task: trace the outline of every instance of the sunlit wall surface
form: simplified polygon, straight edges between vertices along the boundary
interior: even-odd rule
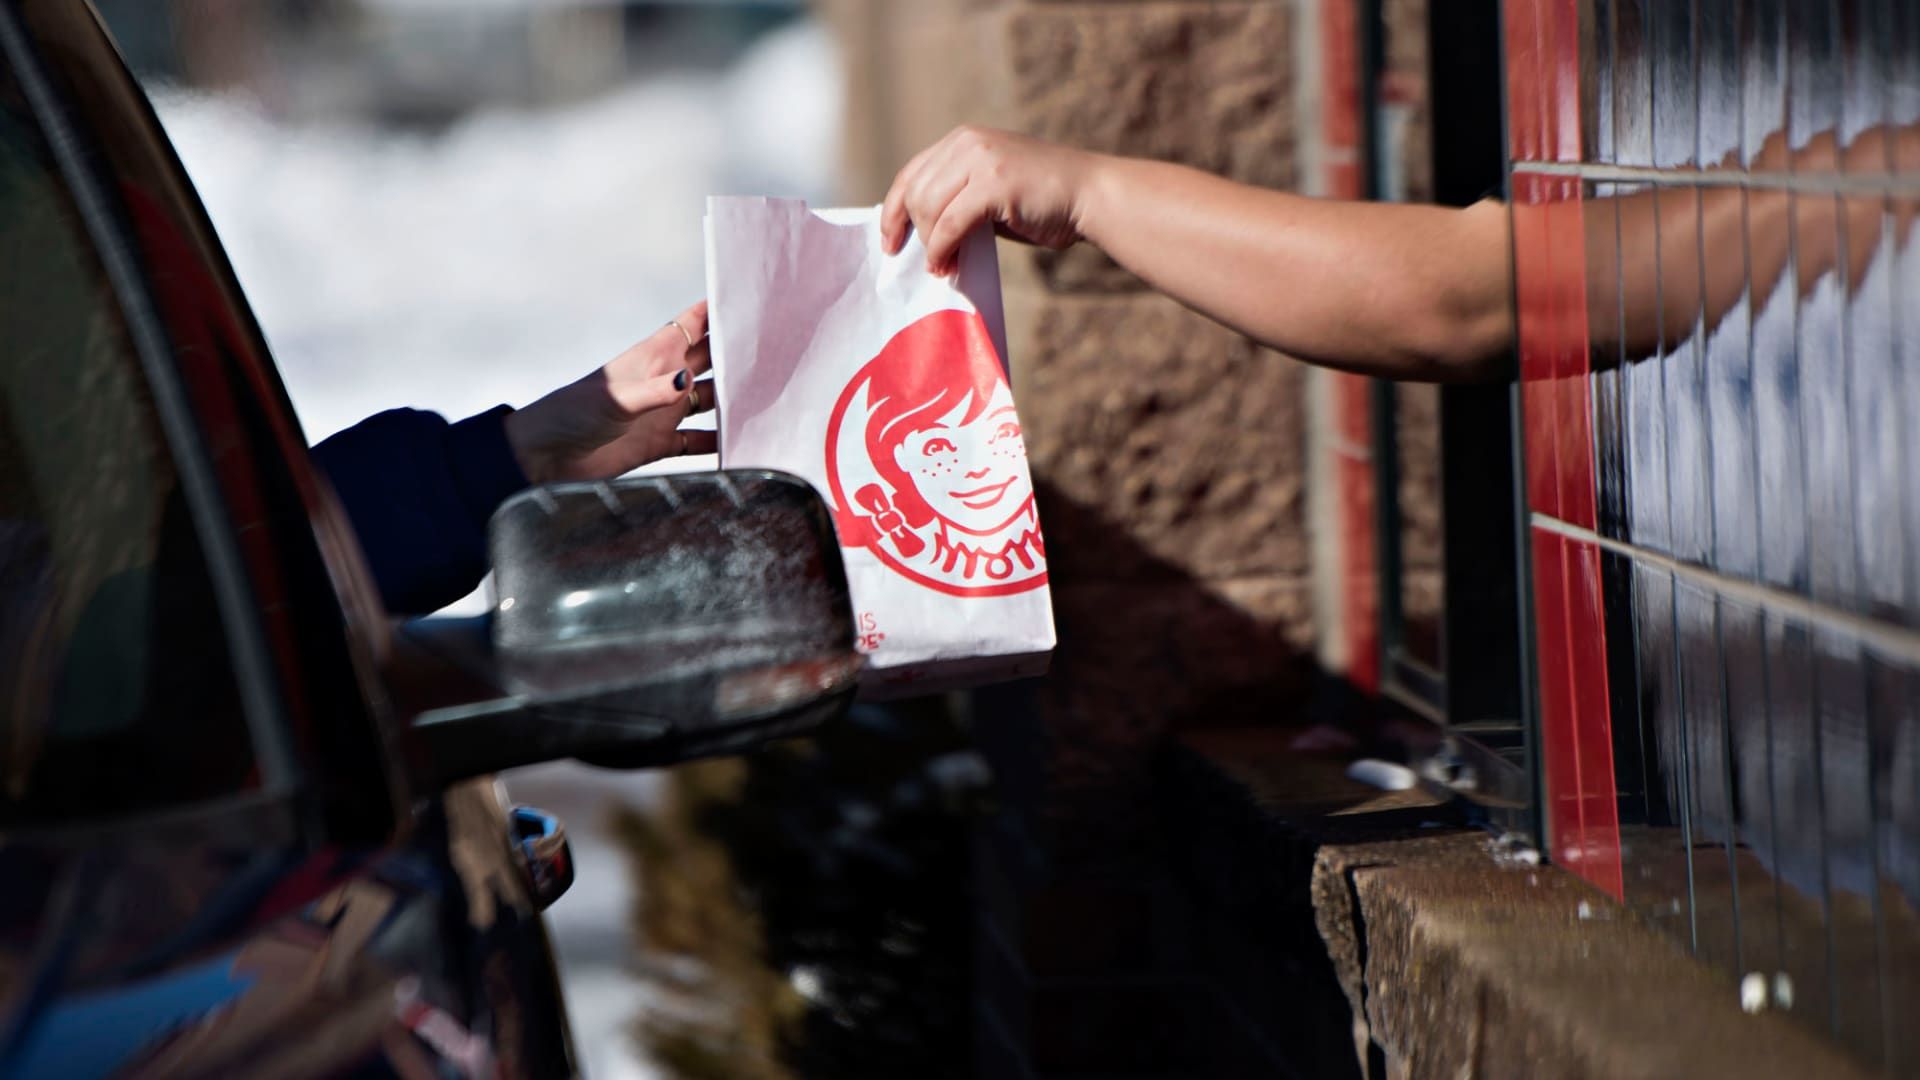
[[[1785,1009],[1894,1075],[1920,1071],[1920,629],[1920,263],[1911,229],[1920,200],[1920,10],[1902,0],[1506,0],[1509,118],[1538,687],[1549,832],[1555,858],[1650,917],[1739,981],[1748,1007]]]

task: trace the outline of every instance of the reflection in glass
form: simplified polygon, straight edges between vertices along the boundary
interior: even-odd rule
[[[1614,0],[1612,7],[1612,53],[1615,69],[1610,80],[1613,88],[1612,123],[1613,127],[1611,163],[1624,165],[1650,165],[1653,158],[1652,129],[1652,74],[1647,38],[1648,7],[1660,0]]]
[[[1712,873],[1727,897],[1726,905],[1700,905],[1696,888],[1695,949],[1712,964],[1737,971],[1741,968],[1739,933],[1733,914],[1739,908],[1738,879],[1732,873],[1733,813],[1719,637],[1718,612],[1714,597],[1698,585],[1676,580],[1674,591],[1674,615],[1677,638],[1675,682],[1679,691],[1679,707],[1671,713],[1678,729],[1663,734],[1663,751],[1681,767],[1669,772],[1670,796],[1686,805],[1682,816],[1686,838],[1700,872]]]
[[[1920,423],[1920,262],[1913,234],[1920,196],[1920,7],[1897,0],[1674,0],[1594,0],[1585,54],[1590,147],[1599,164],[1659,168],[1660,172],[1585,169],[1586,283],[1598,531],[1615,546],[1604,562],[1613,738],[1627,902],[1726,972],[1764,974],[1770,1005],[1837,1039],[1863,1062],[1899,1073],[1920,1065],[1920,1034],[1910,1022],[1920,998],[1920,772],[1915,652],[1903,629],[1920,626]],[[1545,209],[1516,198],[1514,237],[1543,236]],[[1522,305],[1531,340],[1553,340],[1559,312]],[[1521,259],[1519,293],[1537,292],[1556,269]],[[1563,171],[1518,165],[1514,191],[1561,179]]]
[[[0,324],[7,332],[0,358],[0,826],[74,822],[211,801],[256,786],[254,756],[201,543],[146,378],[113,290],[52,150],[10,72],[0,66]]]
[[[974,905],[969,879],[969,832],[987,781],[986,768],[951,717],[934,702],[889,709],[861,708],[814,739],[792,742],[752,756],[673,769],[663,799],[622,813],[615,827],[635,857],[640,897],[636,920],[643,962],[662,999],[636,1021],[651,1056],[680,1078],[971,1077],[971,975]]]
[[[1661,167],[1683,167],[1697,163],[1699,112],[1697,98],[1693,0],[1649,0],[1645,9],[1651,88],[1652,139],[1653,165]]]

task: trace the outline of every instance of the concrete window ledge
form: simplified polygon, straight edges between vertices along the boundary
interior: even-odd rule
[[[1325,957],[1272,956],[1287,969],[1295,1005],[1316,994],[1344,994],[1352,1024],[1351,1075],[1374,1077],[1847,1077],[1868,1075],[1853,1059],[1780,1013],[1745,1014],[1733,980],[1706,967],[1637,916],[1566,872],[1499,853],[1488,834],[1450,826],[1448,809],[1414,793],[1390,797],[1347,781],[1340,763],[1292,753],[1285,731],[1234,731],[1183,735],[1170,747],[1161,785],[1173,849],[1187,853],[1182,875],[1202,911],[1268,922],[1247,933],[1297,949],[1315,937],[1270,925],[1310,920]],[[1324,1047],[1300,1064],[1302,1075],[1330,1075]],[[1244,864],[1261,856],[1271,861],[1262,871]],[[1330,962],[1332,979],[1310,977]]]

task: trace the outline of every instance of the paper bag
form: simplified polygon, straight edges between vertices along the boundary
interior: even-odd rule
[[[917,237],[896,257],[882,253],[878,209],[812,211],[800,200],[714,198],[707,213],[708,292],[722,467],[780,469],[811,481],[833,509],[854,603],[857,639],[871,661],[862,696],[885,698],[1041,674],[1055,641],[1044,542],[1008,375],[997,259],[991,231],[982,229],[964,244],[957,281],[930,275]]]

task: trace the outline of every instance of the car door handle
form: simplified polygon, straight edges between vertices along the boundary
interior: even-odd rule
[[[515,805],[510,812],[511,840],[522,861],[536,909],[543,911],[568,890],[574,879],[574,865],[562,821],[535,807]]]

